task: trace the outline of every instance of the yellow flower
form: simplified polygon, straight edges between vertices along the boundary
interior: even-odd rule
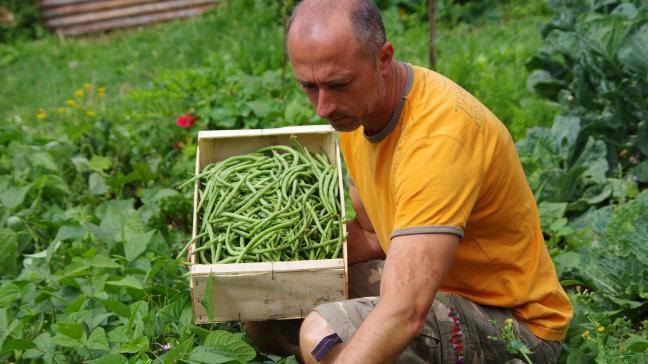
[[[77,104],[75,100],[73,99],[68,99],[64,102],[68,105],[72,107],[76,106]]]
[[[511,318],[507,318],[505,321],[506,324],[508,325],[512,325],[513,321],[513,319]]]
[[[57,110],[58,112],[62,114],[65,113],[66,109],[65,107],[59,107]]]
[[[105,97],[106,91],[105,87],[101,87],[98,89],[98,93],[100,97]]]
[[[43,108],[39,109],[37,115],[36,113],[36,117],[37,119],[42,121],[42,120],[46,119],[47,115],[44,110],[45,109],[41,109]]]
[[[96,116],[96,112],[92,111],[93,110],[88,110],[86,113],[87,116],[90,117],[94,117]]]
[[[74,94],[76,96],[74,97],[80,98],[84,96],[84,93],[82,89],[77,90]]]
[[[603,333],[605,331],[605,327],[601,326],[597,327],[597,332],[599,333]]]
[[[84,85],[84,89],[89,92],[91,90],[92,86],[90,83],[85,83]]]
[[[590,335],[589,330],[584,331],[581,335],[583,337],[588,337]]]

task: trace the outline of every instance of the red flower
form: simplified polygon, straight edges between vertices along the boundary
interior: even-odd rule
[[[189,112],[186,112],[185,114],[178,117],[176,121],[176,125],[180,127],[187,128],[193,126],[196,122],[198,118],[196,116],[192,116]]]

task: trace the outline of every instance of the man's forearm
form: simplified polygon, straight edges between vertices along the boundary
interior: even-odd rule
[[[396,305],[379,302],[378,304],[361,325],[357,332],[334,362],[340,364],[372,364],[393,363],[404,350],[409,343],[420,333],[423,323],[415,319],[410,312],[403,311],[399,312],[390,309]]]

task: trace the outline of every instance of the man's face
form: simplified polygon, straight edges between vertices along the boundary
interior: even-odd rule
[[[382,78],[374,62],[360,52],[357,42],[350,29],[328,26],[326,30],[315,27],[311,33],[305,36],[293,30],[288,40],[288,51],[295,76],[310,100],[319,116],[326,119],[337,131],[351,131],[356,129],[372,117],[377,105],[385,96]]]

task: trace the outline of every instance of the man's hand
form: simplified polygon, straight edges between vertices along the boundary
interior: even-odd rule
[[[395,237],[392,241],[384,267],[381,288],[380,301],[362,324],[355,335],[338,357],[335,363],[393,363],[407,345],[420,333],[426,321],[426,317],[435,297],[436,293],[452,263],[459,240],[457,236],[449,234],[418,234]]]

